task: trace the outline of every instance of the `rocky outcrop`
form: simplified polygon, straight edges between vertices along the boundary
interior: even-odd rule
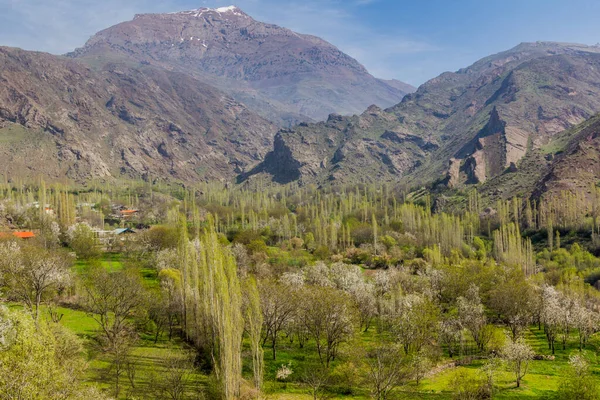
[[[276,136],[273,150],[260,165],[248,174],[240,176],[240,181],[251,179],[254,175],[267,174],[276,182],[285,183],[295,180],[301,183],[338,183],[361,182],[369,183],[382,182],[396,182],[403,176],[420,165],[430,151],[438,147],[432,141],[398,130],[398,122],[394,117],[377,107],[372,106],[360,116],[346,117],[335,114],[330,115],[327,121],[317,124],[303,124],[292,129],[281,130]]]

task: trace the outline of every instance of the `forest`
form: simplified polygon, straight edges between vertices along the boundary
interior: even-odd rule
[[[516,198],[492,202],[473,189],[453,190],[452,207],[444,207],[438,196],[423,189],[409,191],[387,185],[329,187],[278,185],[259,180],[240,186],[202,182],[193,187],[136,181],[113,183],[89,182],[86,186],[4,181],[0,187],[0,399],[346,399],[507,399],[511,398],[600,399],[600,292],[600,187],[535,199]]]

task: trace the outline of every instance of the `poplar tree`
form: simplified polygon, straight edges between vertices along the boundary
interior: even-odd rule
[[[260,298],[255,278],[250,276],[246,281],[245,288],[246,303],[245,306],[245,314],[247,330],[250,341],[252,355],[253,377],[255,388],[260,390],[263,382],[264,366],[264,353],[262,345],[262,331],[263,317],[261,309]]]
[[[208,225],[200,241],[196,242],[197,275],[193,281],[197,288],[197,296],[193,298],[200,303],[199,311],[195,319],[196,324],[206,323],[204,330],[199,332],[207,336],[202,339],[210,343],[211,358],[214,362],[214,373],[221,387],[223,396],[226,400],[238,398],[240,391],[242,363],[241,358],[242,337],[244,323],[242,315],[242,295],[235,260],[232,254],[221,246],[211,218],[209,218]]]

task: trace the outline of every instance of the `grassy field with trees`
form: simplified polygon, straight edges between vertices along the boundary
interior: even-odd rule
[[[319,399],[336,398],[413,399],[507,399],[512,398],[599,399],[600,303],[600,258],[598,188],[535,201],[517,198],[488,205],[475,190],[455,195],[462,212],[441,212],[438,201],[424,190],[404,192],[388,187],[355,186],[324,189],[257,183],[252,186],[230,188],[218,183],[200,184],[194,188],[132,182],[111,185],[93,184],[86,188],[23,182],[0,184],[0,398],[43,399]],[[14,232],[32,232],[33,238],[23,239]]]

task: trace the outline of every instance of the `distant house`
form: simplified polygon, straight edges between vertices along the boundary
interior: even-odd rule
[[[94,232],[96,236],[102,244],[108,244],[115,240],[118,236],[122,236],[137,233],[133,229],[129,228],[119,228],[112,230],[105,230],[95,229]],[[124,239],[123,237],[119,240],[123,241]]]
[[[30,239],[35,237],[36,236],[34,232],[28,231],[22,231],[18,232],[0,232],[0,238],[7,238],[12,236],[15,237],[22,239]]]
[[[123,209],[125,210],[121,210],[120,213],[121,217],[127,219],[125,218],[130,218],[138,213],[138,210],[136,209]]]
[[[131,234],[135,234],[136,233],[133,229],[129,228],[118,228],[120,229],[116,229],[113,231],[115,235]]]
[[[36,236],[33,232],[29,231],[25,231],[21,232],[13,232],[13,235],[19,238],[24,239],[30,239],[35,237]]]

